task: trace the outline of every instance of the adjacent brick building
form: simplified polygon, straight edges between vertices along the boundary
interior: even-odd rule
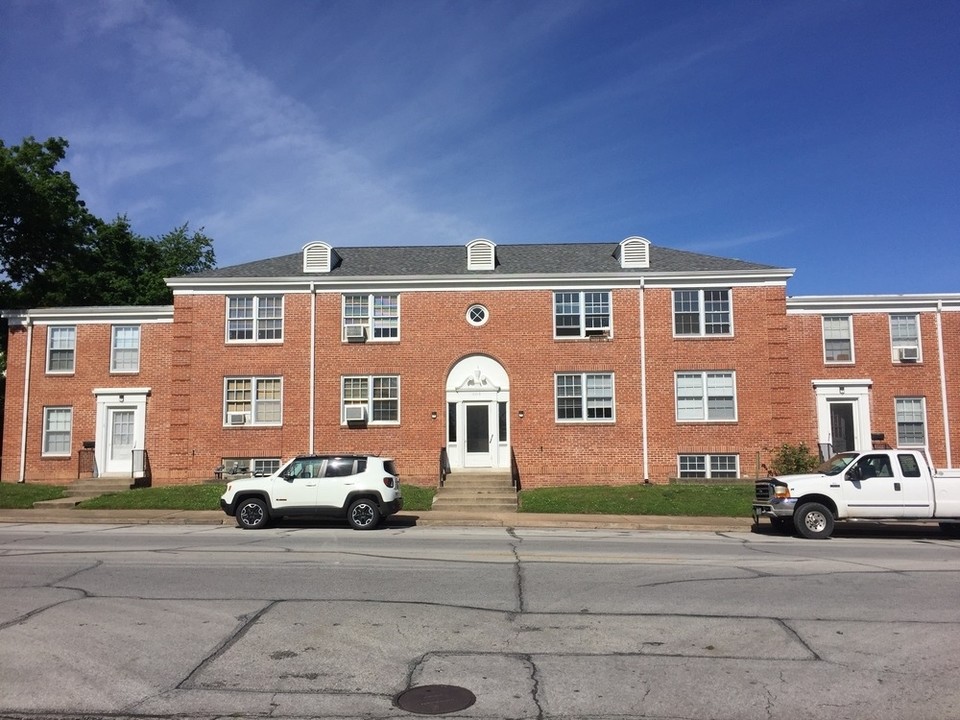
[[[790,269],[672,250],[633,236],[619,243],[500,245],[477,239],[463,246],[340,248],[313,242],[298,253],[167,280],[175,295],[172,307],[63,308],[8,312],[9,334],[1,479],[58,482],[94,475],[131,476],[153,484],[190,483],[236,468],[267,472],[293,453],[312,451],[372,452],[394,456],[407,483],[435,484],[442,467],[510,469],[524,487],[662,482],[678,476],[716,478],[765,474],[772,448],[802,441],[825,452],[880,443],[927,448],[936,466],[952,467],[960,414],[960,295],[787,298]]]

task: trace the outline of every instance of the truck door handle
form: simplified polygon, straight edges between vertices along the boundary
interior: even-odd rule
[[[894,490],[897,491],[901,491],[901,485],[899,482],[895,482],[894,485]]]

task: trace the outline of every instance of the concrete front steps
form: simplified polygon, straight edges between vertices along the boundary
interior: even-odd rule
[[[74,507],[83,501],[101,495],[129,490],[134,482],[128,477],[115,478],[101,477],[102,478],[83,479],[77,480],[66,487],[66,497],[50,500],[34,502],[33,507],[38,508],[69,508]]]
[[[441,511],[474,512],[516,512],[518,507],[517,493],[512,484],[512,477],[509,471],[471,470],[459,470],[454,473],[448,474],[442,487],[438,489],[433,501],[432,510]]]

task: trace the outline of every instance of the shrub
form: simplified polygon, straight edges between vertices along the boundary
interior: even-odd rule
[[[774,450],[770,467],[774,475],[783,475],[805,473],[815,470],[821,462],[818,455],[812,452],[805,443],[801,442],[797,446],[786,443]]]

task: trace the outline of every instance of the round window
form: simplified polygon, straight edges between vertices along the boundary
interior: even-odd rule
[[[469,323],[474,326],[482,326],[487,322],[489,315],[488,311],[483,305],[475,304],[468,308],[466,318]]]

